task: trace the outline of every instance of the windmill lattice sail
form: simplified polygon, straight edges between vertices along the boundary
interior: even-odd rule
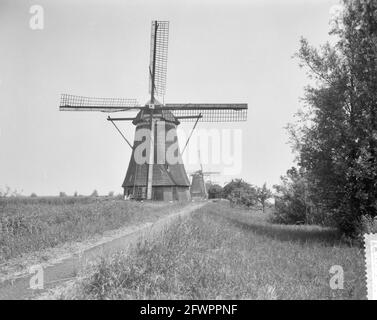
[[[60,107],[59,106],[60,111],[89,111],[112,112],[118,112],[123,111],[136,110],[140,109],[140,106],[136,99],[116,98],[106,98],[88,97],[66,94],[61,94]]]
[[[154,91],[156,95],[161,97],[165,95],[166,91],[167,66],[168,48],[169,26],[169,21],[152,21],[151,30],[150,58],[149,73],[149,93],[153,92],[152,91],[153,79],[154,81]]]
[[[248,109],[247,104],[211,104],[207,103],[199,104],[189,104],[165,104],[163,109],[169,110],[173,113],[175,117],[179,118],[183,121],[191,122],[196,120],[195,116],[201,115],[201,122],[230,122],[247,121],[247,111]]]

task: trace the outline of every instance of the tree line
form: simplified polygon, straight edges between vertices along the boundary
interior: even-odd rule
[[[274,188],[275,207],[274,220],[280,223],[311,223],[334,226],[347,236],[356,237],[365,232],[377,232],[377,0],[343,0],[330,22],[330,35],[336,40],[332,44],[326,43],[318,48],[311,46],[305,38],[301,39],[299,49],[295,56],[300,66],[306,69],[310,84],[306,86],[301,108],[296,115],[296,121],[287,125],[293,151],[296,156],[296,166],[289,169]],[[255,188],[239,179],[224,187],[222,192],[231,202],[251,206],[257,200]]]
[[[270,197],[271,199],[273,194],[267,187],[265,182],[262,187],[254,186],[247,182],[242,179],[234,179],[222,187],[218,184],[214,184],[210,182],[207,183],[207,190],[209,199],[220,198],[228,199],[233,207],[234,205],[243,206],[248,208],[260,205],[264,213]]]
[[[277,212],[281,214],[282,220],[289,218],[295,220],[294,213],[301,212],[299,219],[309,222],[311,220],[336,225],[345,235],[354,236],[377,226],[374,221],[377,214],[377,33],[377,0],[344,0],[336,15],[332,18],[330,34],[336,40],[334,44],[326,43],[318,48],[312,47],[306,39],[301,39],[300,48],[296,55],[302,68],[306,69],[311,82],[305,89],[302,108],[297,114],[297,121],[288,125],[292,146],[297,158],[297,166],[287,171],[278,190],[281,202],[277,204]]]

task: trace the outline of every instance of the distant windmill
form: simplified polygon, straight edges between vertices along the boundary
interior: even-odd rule
[[[166,89],[166,81],[169,23],[168,21],[152,21],[151,32],[151,44],[149,74],[149,87],[150,99],[143,107],[134,99],[112,98],[92,98],[65,94],[61,94],[60,111],[94,111],[107,112],[138,111],[136,117],[106,118],[112,123],[132,149],[132,153],[125,179],[122,185],[125,196],[135,198],[159,200],[190,200],[189,181],[181,157],[181,152],[177,149],[178,162],[170,162],[167,156],[163,162],[157,160],[157,155],[166,155],[170,146],[175,142],[177,144],[177,138],[176,129],[181,121],[195,121],[194,125],[189,138],[184,147],[186,147],[192,133],[200,119],[206,122],[246,121],[247,117],[247,104],[193,104],[189,103],[177,104],[163,104],[157,100],[155,96],[164,97]],[[114,121],[131,121],[136,126],[135,138],[133,145],[128,141],[116,125]],[[136,161],[138,146],[147,142],[145,153],[147,160],[143,163]],[[148,128],[149,135],[143,140],[135,139]],[[166,138],[169,131],[169,139]]]
[[[198,157],[200,166],[200,170],[194,171],[196,172],[191,173],[192,179],[190,190],[191,197],[194,198],[206,199],[208,198],[208,194],[204,177],[216,174],[220,174],[220,172],[217,172],[203,171],[203,167],[201,162],[200,153],[200,149],[198,152]]]

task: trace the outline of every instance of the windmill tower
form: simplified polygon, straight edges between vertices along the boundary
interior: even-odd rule
[[[108,116],[107,120],[111,122],[132,149],[132,153],[125,179],[122,185],[125,196],[142,199],[157,200],[190,200],[189,182],[178,145],[176,130],[181,121],[195,122],[192,130],[194,130],[199,120],[209,122],[245,121],[247,117],[247,104],[201,104],[181,103],[163,104],[157,100],[156,96],[164,98],[166,88],[166,82],[169,24],[169,21],[152,21],[151,32],[151,43],[149,73],[149,86],[150,100],[142,106],[135,99],[113,98],[98,98],[61,94],[60,111],[96,111],[110,113],[128,111],[137,111],[137,115],[133,117],[112,117]],[[136,128],[134,141],[132,145],[115,124],[118,121],[131,121]]]
[[[200,166],[200,170],[194,171],[196,172],[191,173],[192,180],[190,188],[190,194],[192,199],[196,198],[201,199],[208,199],[208,194],[204,177],[209,176],[215,174],[220,174],[220,172],[217,172],[203,171],[203,167],[201,161],[200,154],[200,150],[198,150],[198,158]]]

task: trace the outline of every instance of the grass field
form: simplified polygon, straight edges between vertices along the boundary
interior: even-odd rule
[[[127,256],[121,253],[100,261],[91,267],[83,271],[83,277],[67,292],[60,298],[71,299],[304,299],[365,299],[364,270],[363,254],[361,248],[347,245],[341,242],[336,231],[313,226],[290,226],[274,225],[268,222],[267,216],[260,213],[231,208],[228,204],[212,203],[199,210],[190,217],[177,220],[154,239],[142,239]],[[340,265],[344,271],[344,290],[331,290],[329,283],[331,277],[330,268],[334,265]]]
[[[167,203],[148,203],[130,202],[113,198],[101,197],[40,197],[36,198],[0,198],[0,263],[23,254],[54,247],[62,243],[73,241],[81,241],[109,230],[116,229],[126,225],[141,223],[147,221],[153,221],[165,214],[175,211],[183,205],[178,203],[173,204]]]

